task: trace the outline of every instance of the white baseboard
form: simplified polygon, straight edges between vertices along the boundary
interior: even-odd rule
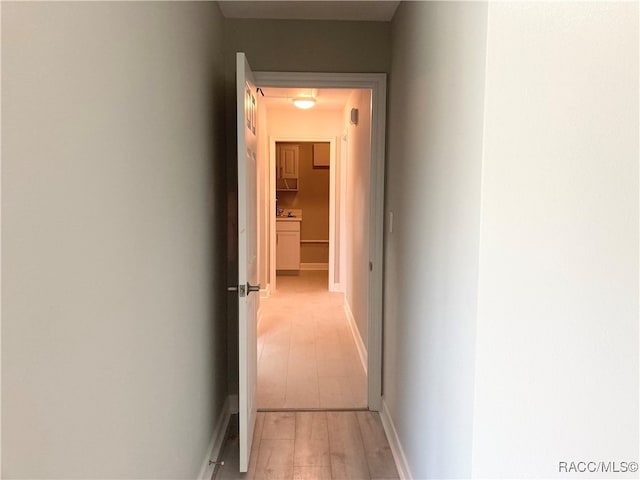
[[[206,456],[203,462],[197,479],[200,480],[210,480],[213,474],[215,466],[214,464],[210,464],[210,461],[217,461],[221,453],[226,432],[228,427],[232,412],[232,396],[228,396],[226,399],[221,412],[216,423],[209,445],[207,449]]]
[[[261,289],[260,292],[260,298],[270,298],[271,288],[270,284],[267,284],[266,287]]]
[[[363,341],[358,328],[354,317],[347,300],[345,297],[344,305],[344,309],[347,317],[351,332],[355,342],[358,352],[365,374],[367,373],[368,357],[366,348]]]
[[[305,271],[315,271],[328,270],[329,268],[329,264],[327,263],[300,263],[300,270]]]
[[[401,480],[410,480],[413,478],[405,455],[399,438],[386,403],[383,397],[382,402],[382,408],[380,413],[380,417],[389,443],[399,476]]]

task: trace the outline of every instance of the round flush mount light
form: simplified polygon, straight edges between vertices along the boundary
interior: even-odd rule
[[[314,106],[316,101],[314,98],[305,97],[303,98],[299,98],[293,99],[293,103],[297,108],[304,109],[308,109]]]

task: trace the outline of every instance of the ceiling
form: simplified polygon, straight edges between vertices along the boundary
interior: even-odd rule
[[[220,8],[224,16],[228,18],[284,19],[335,20],[371,21],[391,21],[400,1],[306,1],[219,1]]]
[[[300,97],[315,97],[316,103],[312,110],[336,110],[344,108],[349,96],[353,91],[349,89],[322,89],[300,88],[279,88],[263,87],[264,97],[260,98],[269,108],[288,109],[296,109],[291,100]]]

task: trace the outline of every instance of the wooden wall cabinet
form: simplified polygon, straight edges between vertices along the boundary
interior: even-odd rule
[[[276,190],[281,191],[298,191],[299,173],[299,145],[277,144],[276,149]]]
[[[315,143],[313,146],[313,168],[330,168],[330,143],[325,142],[323,143]]]

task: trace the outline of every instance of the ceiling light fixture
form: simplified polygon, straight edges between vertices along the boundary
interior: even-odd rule
[[[301,98],[297,98],[293,99],[293,103],[297,108],[304,109],[308,109],[314,106],[316,101],[315,98],[307,97],[299,97]]]

